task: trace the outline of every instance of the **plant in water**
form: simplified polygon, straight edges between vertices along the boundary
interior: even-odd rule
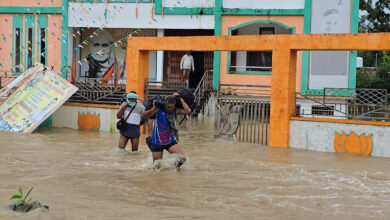
[[[25,195],[23,199],[23,193],[22,188],[19,188],[17,193],[13,195],[10,199],[10,200],[15,199],[17,200],[12,204],[16,206],[24,205],[29,202],[30,202],[32,198],[30,198],[27,200],[26,200],[29,195],[33,189],[34,188],[30,188],[26,195]]]

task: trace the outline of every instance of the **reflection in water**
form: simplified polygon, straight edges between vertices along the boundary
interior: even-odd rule
[[[165,218],[180,219],[244,219],[329,219],[334,217],[338,219],[367,218],[383,219],[390,215],[390,182],[389,159],[291,149],[280,149],[213,139],[212,126],[194,121],[189,132],[181,132],[182,145],[189,159],[178,172],[170,167],[174,157],[166,153],[162,170],[156,171],[152,169],[152,160],[151,155],[144,142],[140,143],[140,151],[134,153],[117,149],[118,134],[90,132],[59,128],[47,130],[39,130],[32,134],[17,134],[0,132],[0,219],[12,219],[16,217],[24,219],[150,219]],[[35,211],[23,215],[13,213],[7,209],[10,197],[20,187],[26,188],[34,187],[31,196],[50,206],[50,212]]]

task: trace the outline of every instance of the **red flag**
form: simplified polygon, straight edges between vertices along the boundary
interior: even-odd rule
[[[117,91],[118,87],[118,81],[120,78],[120,68],[117,62],[116,56],[115,58],[114,62],[115,70],[116,74],[115,72],[114,85],[114,91]]]
[[[112,63],[112,65],[104,74],[101,79],[100,83],[101,85],[106,86],[108,82],[112,76],[113,73],[115,68],[115,61],[113,65]]]
[[[123,62],[123,66],[121,74],[124,75],[126,70],[126,63],[127,59],[126,61],[127,53],[127,51],[125,51],[124,59]]]

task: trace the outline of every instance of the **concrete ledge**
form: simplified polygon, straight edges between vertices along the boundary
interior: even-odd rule
[[[317,151],[332,152],[351,153],[362,154],[358,152],[365,152],[368,146],[373,151],[364,155],[367,155],[385,157],[390,157],[390,123],[384,122],[376,122],[358,121],[335,119],[311,118],[292,117],[290,123],[290,135],[289,146],[292,148],[308,149]]]
[[[118,109],[121,107],[118,105],[114,106],[114,105],[95,104],[79,103],[65,103],[62,105],[67,106],[71,106],[86,107],[103,108],[114,109]]]
[[[302,121],[323,122],[332,123],[351,124],[367,125],[384,126],[390,126],[390,122],[386,122],[368,121],[352,120],[340,119],[322,118],[312,118],[296,117],[292,117],[290,118],[291,120]]]

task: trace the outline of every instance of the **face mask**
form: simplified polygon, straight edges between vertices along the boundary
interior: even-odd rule
[[[134,107],[136,104],[136,102],[131,101],[127,101],[127,102],[130,107]]]

